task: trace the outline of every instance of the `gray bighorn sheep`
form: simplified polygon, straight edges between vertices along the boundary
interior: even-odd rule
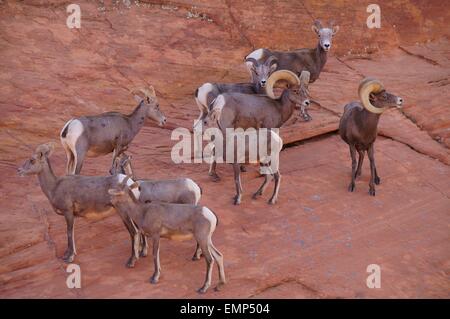
[[[200,111],[200,117],[195,121],[193,129],[196,129],[206,117],[210,109],[213,100],[220,94],[227,92],[235,92],[249,94],[265,94],[265,87],[269,77],[277,67],[277,60],[274,56],[267,59],[262,63],[250,57],[245,60],[247,66],[252,76],[252,83],[206,83],[198,88],[195,93],[195,100]]]
[[[201,188],[190,178],[184,178],[165,180],[159,180],[137,179],[132,170],[131,163],[131,157],[123,152],[116,160],[110,172],[112,174],[124,174],[138,181],[140,185],[140,194],[138,198],[140,202],[145,203],[155,202],[156,201],[169,203],[197,205],[200,200],[202,192]],[[136,240],[136,244],[140,242],[139,249],[132,249],[130,258],[127,264],[128,267],[133,267],[139,256],[147,256],[147,238],[142,234],[135,234],[133,230],[132,241]],[[200,251],[197,257],[192,259],[196,260],[200,258]],[[134,236],[138,236],[141,238],[137,241]]]
[[[284,123],[290,119],[293,114],[295,109],[303,110],[310,104],[309,99],[308,84],[310,75],[308,71],[303,71],[299,79],[293,72],[286,70],[280,70],[273,73],[269,78],[266,85],[266,90],[267,96],[259,95],[252,95],[237,93],[225,93],[218,96],[213,103],[212,108],[206,120],[208,125],[210,121],[217,124],[224,134],[227,128],[240,128],[244,129],[253,128],[257,129],[262,128],[280,128]],[[280,97],[276,97],[273,91],[275,84],[279,81],[287,81],[290,87],[284,89]],[[216,161],[212,160],[209,173],[215,181],[221,179],[216,172]]]
[[[79,174],[81,170],[85,156],[88,154],[94,156],[98,156],[113,153],[113,164],[116,156],[128,148],[128,146],[143,126],[146,117],[158,122],[161,127],[167,122],[164,115],[160,110],[153,86],[148,89],[139,89],[145,95],[144,99],[137,95],[134,96],[138,104],[132,113],[127,115],[117,112],[107,112],[99,115],[89,116],[84,116],[72,119],[65,124],[60,134],[60,139],[67,156],[67,163],[66,174]]]
[[[380,184],[380,178],[377,173],[374,156],[374,145],[377,135],[377,127],[380,115],[389,107],[394,107],[401,108],[403,103],[403,99],[386,91],[380,81],[372,78],[365,78],[359,85],[358,92],[361,102],[351,102],[344,107],[344,112],[340,120],[339,129],[339,133],[341,137],[349,146],[352,163],[352,171],[351,182],[348,188],[349,192],[353,192],[355,187],[355,179],[360,175],[365,152],[367,151],[370,162],[371,176],[369,184],[369,194],[375,197],[375,184]],[[360,156],[356,167],[356,150]]]
[[[152,239],[153,247],[154,272],[149,282],[154,284],[158,282],[161,270],[159,255],[159,243],[161,237],[173,240],[195,239],[205,258],[207,266],[206,277],[204,284],[198,291],[200,293],[205,293],[211,284],[212,269],[214,261],[217,261],[219,272],[219,283],[216,288],[218,291],[226,282],[223,261],[223,254],[212,244],[212,235],[218,223],[216,215],[207,207],[187,204],[174,204],[170,203],[154,202],[143,204],[138,200],[139,194],[139,182],[134,182],[129,187],[127,182],[132,179],[129,177],[120,184],[110,189],[111,201],[116,209],[130,217],[144,234]]]
[[[264,61],[274,55],[277,59],[277,70],[290,70],[299,76],[305,70],[310,72],[310,83],[315,82],[319,76],[327,60],[327,52],[331,49],[332,41],[332,37],[338,32],[339,27],[334,25],[334,22],[330,22],[328,27],[323,27],[320,21],[316,20],[312,26],[312,30],[317,34],[319,41],[315,49],[304,48],[286,52],[281,51],[277,51],[261,48],[253,51],[245,57],[246,59],[251,58],[255,59],[259,61]],[[311,118],[307,112],[302,115],[305,120],[311,120]]]
[[[55,176],[50,165],[49,159],[54,147],[54,143],[47,143],[37,147],[35,151],[31,156],[18,170],[19,175],[23,176],[28,175],[37,175],[42,190],[48,199],[54,210],[58,215],[62,215],[66,218],[67,227],[68,247],[62,259],[68,263],[73,262],[76,252],[74,233],[74,221],[75,217],[79,217],[99,219],[110,215],[114,210],[110,200],[108,190],[124,180],[125,175],[106,176],[104,177],[72,175],[62,176]],[[129,221],[128,216],[119,214],[129,232],[132,240],[132,249],[136,247],[133,241],[133,226]]]

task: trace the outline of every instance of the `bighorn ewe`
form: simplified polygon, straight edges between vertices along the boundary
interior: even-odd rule
[[[204,284],[197,292],[205,293],[211,284],[211,279],[213,262],[216,261],[218,265],[220,280],[216,290],[226,283],[223,261],[223,256],[220,251],[215,248],[212,242],[212,235],[217,225],[218,221],[216,216],[208,207],[185,204],[176,204],[157,202],[142,204],[137,198],[139,195],[139,182],[135,182],[129,187],[126,179],[123,182],[115,187],[110,189],[111,200],[115,208],[130,217],[144,234],[152,239],[153,247],[154,272],[149,282],[154,284],[158,282],[161,270],[159,256],[159,242],[161,237],[173,240],[181,240],[195,238],[205,257],[207,267],[206,278]]]
[[[339,133],[341,137],[349,146],[352,163],[352,173],[351,182],[348,188],[349,192],[353,192],[355,187],[355,179],[360,175],[365,151],[367,151],[370,162],[371,174],[369,185],[369,194],[375,197],[375,184],[380,184],[380,178],[377,173],[374,156],[374,145],[377,135],[377,127],[380,115],[389,107],[394,107],[401,108],[403,102],[402,98],[387,92],[378,80],[371,78],[365,78],[359,85],[358,91],[361,102],[352,102],[346,105],[340,121],[339,129]],[[356,167],[356,150],[359,155],[358,165]]]
[[[245,57],[246,59],[251,58],[255,59],[259,61],[263,61],[274,56],[277,58],[277,70],[290,70],[299,76],[305,70],[310,72],[310,84],[317,80],[327,60],[327,52],[331,49],[332,37],[338,32],[339,27],[334,25],[333,21],[329,23],[329,27],[323,27],[320,21],[316,20],[312,26],[312,30],[317,34],[319,40],[317,47],[312,49],[306,48],[286,52],[269,50],[262,48],[255,50]],[[307,112],[302,115],[305,120],[311,120],[311,118]]]
[[[61,142],[65,150],[67,157],[67,174],[79,174],[85,157],[89,150],[89,155],[98,156],[113,153],[113,164],[116,156],[128,148],[128,146],[143,126],[146,117],[158,122],[160,126],[164,125],[167,120],[159,108],[159,104],[152,86],[150,89],[141,89],[140,91],[145,94],[144,98],[134,95],[138,105],[131,114],[127,115],[117,112],[109,112],[93,116],[85,116],[73,119],[66,123],[60,134]]]
[[[213,100],[220,94],[228,92],[232,92],[250,94],[265,94],[265,87],[269,77],[277,67],[277,59],[273,56],[264,61],[263,63],[259,62],[253,58],[247,58],[246,61],[247,66],[252,76],[252,83],[205,83],[196,90],[195,95],[195,99],[200,111],[200,117],[195,121],[193,129],[196,129],[206,117],[210,109]]]
[[[30,158],[18,169],[18,173],[22,176],[36,174],[43,192],[45,194],[56,213],[65,217],[67,226],[68,247],[62,259],[68,263],[72,262],[76,253],[74,234],[74,218],[77,217],[93,218],[98,219],[110,215],[114,210],[111,203],[108,190],[124,180],[125,175],[121,175],[101,177],[81,176],[79,175],[55,176],[50,165],[49,159],[54,147],[54,143],[49,143],[38,146]],[[129,223],[129,218],[124,218],[128,216],[120,215],[133,240],[133,225]]]
[[[224,134],[227,128],[240,128],[244,129],[253,128],[257,129],[262,128],[280,128],[284,123],[290,119],[296,109],[304,110],[309,104],[309,99],[308,84],[310,75],[308,71],[303,71],[299,79],[293,72],[286,70],[280,70],[273,73],[269,78],[266,85],[266,91],[268,96],[237,93],[225,93],[218,96],[215,100],[209,115],[206,120],[206,125],[210,121],[217,124]],[[291,86],[284,89],[280,97],[276,98],[273,91],[275,84],[279,81],[287,81]],[[220,179],[216,172],[216,163],[214,160],[211,164],[209,174],[216,180]]]
[[[139,196],[136,198],[143,203],[160,202],[197,205],[200,200],[202,191],[200,187],[191,178],[178,178],[180,179],[164,180],[157,180],[139,179],[140,189]],[[118,157],[117,157],[110,174],[126,174],[136,180],[131,167],[131,156],[123,153]],[[127,264],[128,267],[133,267],[140,254],[140,256],[147,256],[147,240],[145,236],[141,234],[139,241],[134,237],[140,235],[133,232],[132,242],[137,244],[140,243],[139,250],[136,246],[131,252],[131,256]],[[200,251],[197,257],[192,259],[196,260],[200,258]]]

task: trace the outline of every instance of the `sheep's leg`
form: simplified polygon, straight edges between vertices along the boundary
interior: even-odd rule
[[[160,239],[159,235],[157,235],[152,237],[153,243],[153,253],[154,269],[154,273],[151,278],[150,281],[152,284],[156,284],[158,282],[160,275],[161,269],[160,265],[159,252],[160,245],[159,244]]]
[[[258,190],[253,194],[252,198],[255,199],[256,199],[263,194],[268,184],[269,180],[269,174],[263,174],[265,178],[262,184]]]
[[[76,253],[74,234],[74,217],[73,212],[67,210],[64,214],[66,220],[67,228],[68,247],[63,256],[63,260],[67,263],[71,263],[74,259],[74,257]]]
[[[273,174],[275,182],[274,190],[273,194],[268,203],[270,204],[274,204],[277,202],[280,185],[281,180],[281,176],[279,172],[277,172]]]
[[[208,175],[213,177],[212,178],[214,182],[218,182],[220,179],[219,175],[216,173],[216,169],[217,163],[215,159],[215,147],[212,151],[213,160],[210,165],[209,171]]]
[[[359,177],[361,174],[362,166],[365,154],[365,151],[363,150],[358,150],[359,157],[358,162],[356,174],[356,177]]]
[[[148,254],[148,243],[146,235],[142,233],[140,233],[140,257],[146,257]]]
[[[240,175],[240,164],[238,163],[234,163],[233,166],[234,171],[234,175],[236,190],[236,194],[234,199],[234,203],[235,205],[239,205],[241,202],[242,193],[242,189]]]
[[[204,255],[207,266],[206,276],[204,284],[198,291],[200,293],[205,293],[210,286],[211,285],[211,281],[213,265],[214,261],[208,246],[209,246],[205,239],[205,241],[200,241],[200,246]]]
[[[130,218],[127,216],[123,216],[119,213],[120,216],[123,222],[129,233],[131,240],[131,255],[128,260],[126,264],[126,267],[131,268],[133,268],[138,258],[136,250],[137,241],[139,240],[139,233],[132,223]]]
[[[215,288],[216,291],[221,290],[222,286],[226,284],[226,280],[225,275],[223,261],[223,256],[221,252],[217,249],[215,247],[213,244],[211,238],[210,240],[209,247],[212,249],[210,250],[215,261],[217,262],[219,274],[219,282],[217,286]]]
[[[197,241],[196,249],[192,258],[193,261],[199,260],[200,259],[202,255],[202,251],[198,242]]]
[[[241,164],[240,167],[240,171],[242,172],[246,172],[247,170],[244,164]]]
[[[76,152],[75,159],[76,157],[75,164],[75,173],[77,176],[80,172],[82,168],[83,162],[88,150],[88,142],[83,139],[79,139],[76,144]]]
[[[375,181],[376,171],[374,155],[374,149],[373,144],[371,144],[368,149],[368,155],[370,162],[371,175],[369,185],[369,193],[371,196],[375,196]]]
[[[377,173],[377,170],[375,165],[375,177],[374,181],[376,185],[379,185],[381,182],[381,180]]]
[[[351,158],[352,164],[352,171],[351,182],[348,188],[348,191],[353,192],[355,188],[356,169],[357,162],[356,161],[356,149],[354,145],[349,145]]]

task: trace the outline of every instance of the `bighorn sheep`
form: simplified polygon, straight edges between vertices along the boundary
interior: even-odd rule
[[[352,163],[352,171],[351,182],[348,188],[349,192],[353,192],[355,187],[355,179],[360,175],[365,152],[367,151],[370,162],[371,176],[369,184],[369,194],[375,197],[375,184],[380,184],[380,178],[377,173],[374,156],[374,145],[377,135],[377,127],[380,115],[389,107],[394,107],[401,108],[403,103],[403,99],[386,91],[380,81],[372,78],[365,78],[359,85],[358,92],[361,102],[351,102],[344,107],[344,112],[341,118],[339,128],[339,133],[341,137],[349,146]],[[356,150],[359,155],[358,165],[356,167]]]
[[[167,122],[164,115],[160,110],[153,86],[148,89],[140,89],[141,92],[145,94],[144,98],[134,95],[138,105],[131,114],[127,115],[117,112],[109,112],[98,115],[90,116],[84,116],[72,119],[65,124],[60,134],[61,142],[65,150],[67,157],[67,166],[66,170],[67,174],[79,174],[81,170],[85,156],[89,151],[89,155],[98,156],[113,153],[113,164],[116,156],[128,148],[128,146],[143,126],[146,117],[158,122],[161,127]]]
[[[138,198],[141,203],[150,203],[156,201],[169,203],[197,205],[200,200],[202,192],[201,188],[190,178],[183,178],[167,180],[155,180],[141,179],[137,180],[133,173],[131,166],[131,156],[124,153],[117,157],[110,174],[126,174],[139,182],[140,186],[140,193]],[[131,256],[127,264],[128,267],[133,267],[140,254],[140,256],[147,256],[147,240],[145,236],[141,234],[139,241],[140,245],[139,250],[136,248],[131,250]],[[137,236],[133,231],[132,240]],[[199,256],[193,260],[200,259],[200,254]]]
[[[217,225],[218,220],[215,214],[208,207],[185,204],[178,204],[155,202],[144,204],[137,199],[139,196],[139,182],[135,182],[130,186],[128,186],[128,180],[124,180],[122,183],[110,189],[111,201],[116,209],[129,216],[145,234],[152,239],[153,245],[154,272],[149,282],[154,284],[158,282],[161,270],[159,255],[159,242],[161,237],[173,240],[181,240],[194,238],[202,251],[206,261],[207,266],[206,277],[204,284],[198,291],[200,293],[205,293],[211,284],[212,267],[215,260],[218,265],[220,281],[216,288],[217,290],[226,283],[223,261],[223,256],[221,252],[215,248],[212,242],[212,235]]]
[[[115,186],[118,182],[122,182],[126,176],[122,175],[99,177],[83,176],[77,175],[55,176],[50,165],[49,159],[54,147],[54,143],[49,143],[38,146],[32,156],[18,170],[19,175],[23,176],[36,174],[43,192],[45,194],[56,213],[65,217],[67,225],[68,248],[64,254],[63,260],[68,263],[73,262],[76,252],[74,234],[74,217],[81,217],[99,219],[108,216],[114,212],[108,193],[109,189]],[[133,239],[133,225],[129,223],[129,217],[119,214]],[[132,248],[135,246],[132,241]]]
[[[265,94],[265,89],[266,83],[269,77],[277,67],[277,60],[274,56],[267,59],[262,63],[252,58],[247,58],[245,62],[252,76],[252,83],[205,83],[196,90],[195,95],[195,100],[200,110],[200,117],[195,121],[193,129],[196,129],[206,117],[210,109],[213,100],[220,94],[227,92],[233,92],[249,94]]]
[[[277,58],[277,70],[289,70],[300,76],[301,72],[306,70],[310,72],[310,83],[316,82],[327,60],[327,52],[331,49],[332,41],[332,37],[339,31],[339,26],[335,26],[334,22],[330,22],[328,27],[323,27],[320,21],[316,20],[312,26],[312,30],[317,34],[319,41],[315,49],[304,48],[286,52],[281,51],[277,51],[261,48],[253,51],[245,57],[246,59],[251,58],[255,59],[259,61],[263,61],[274,56]],[[310,115],[306,112],[302,115],[305,120],[311,120]]]
[[[308,84],[310,75],[308,71],[303,71],[299,79],[293,72],[286,70],[280,70],[273,73],[269,78],[266,85],[267,96],[259,95],[253,95],[238,93],[225,93],[218,96],[215,100],[210,111],[205,124],[209,124],[210,121],[217,124],[224,134],[227,128],[240,128],[244,129],[253,128],[257,129],[262,128],[280,128],[284,123],[290,119],[293,114],[295,109],[300,109],[300,111],[310,104],[309,99]],[[284,89],[280,97],[276,98],[273,91],[275,84],[279,81],[286,81],[290,84],[289,88]],[[216,180],[220,178],[216,172],[216,162],[212,161],[209,174]]]

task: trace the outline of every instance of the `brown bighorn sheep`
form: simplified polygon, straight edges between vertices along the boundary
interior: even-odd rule
[[[277,60],[275,57],[271,57],[261,63],[252,58],[247,58],[245,62],[252,76],[252,83],[205,83],[196,90],[195,95],[195,100],[200,110],[200,117],[195,121],[193,129],[196,129],[206,117],[210,109],[213,100],[220,94],[227,92],[233,92],[249,94],[265,94],[265,89],[266,83],[269,77],[277,67]]]
[[[308,71],[303,71],[299,79],[293,72],[286,70],[280,70],[275,72],[270,76],[266,85],[266,90],[267,96],[259,95],[252,95],[237,93],[225,93],[218,96],[215,100],[212,106],[209,117],[206,118],[206,123],[212,122],[217,124],[224,133],[227,128],[240,128],[244,129],[253,128],[257,129],[262,128],[280,128],[284,123],[290,119],[293,114],[295,109],[300,109],[300,113],[310,104],[309,99],[308,84],[310,75]],[[284,89],[280,97],[276,98],[273,91],[275,84],[279,81],[286,81],[292,86]],[[216,172],[216,162],[212,161],[209,174],[216,180],[220,179]]]
[[[387,92],[378,80],[371,78],[365,78],[359,85],[358,92],[361,102],[351,102],[344,107],[344,112],[341,118],[339,128],[339,133],[341,137],[349,146],[352,163],[352,173],[351,182],[348,188],[349,192],[353,192],[355,187],[355,179],[360,175],[365,153],[367,151],[370,162],[371,176],[369,184],[369,194],[375,197],[375,184],[380,184],[380,178],[377,173],[374,156],[374,145],[377,135],[377,127],[380,115],[389,107],[394,107],[401,108],[403,102],[402,98]],[[356,150],[359,155],[358,165],[356,167]]]
[[[153,247],[154,272],[149,282],[154,284],[158,282],[161,270],[159,255],[159,246],[160,238],[167,238],[173,240],[181,240],[194,238],[201,249],[205,258],[207,266],[206,277],[204,284],[198,291],[200,293],[205,293],[211,284],[212,267],[215,260],[218,265],[220,281],[216,288],[218,291],[226,282],[223,261],[223,256],[221,252],[215,248],[212,242],[212,235],[217,225],[218,220],[215,214],[208,207],[185,204],[178,204],[155,202],[144,204],[137,199],[136,194],[139,194],[139,182],[135,182],[129,187],[126,179],[122,183],[110,189],[111,201],[116,209],[129,216],[144,234],[152,239]]]
[[[197,205],[200,200],[202,192],[201,188],[190,178],[183,178],[167,180],[155,180],[141,179],[137,180],[133,173],[131,166],[131,156],[123,153],[118,157],[116,159],[110,174],[124,174],[130,176],[140,184],[140,189],[139,196],[136,198],[143,203],[148,203],[156,201],[169,203]],[[140,233],[140,256],[147,256],[147,238]],[[139,257],[137,249],[132,249],[130,258],[127,264],[128,267],[133,267],[136,261]],[[194,259],[195,260],[200,258],[200,251]],[[138,235],[133,233],[133,238]]]
[[[275,56],[277,59],[277,70],[289,70],[300,76],[301,72],[306,70],[310,72],[310,83],[316,82],[327,60],[327,52],[331,49],[332,37],[338,32],[339,27],[334,25],[334,22],[330,22],[328,27],[323,27],[320,21],[316,20],[312,26],[312,30],[318,35],[318,45],[314,49],[304,48],[286,52],[280,51],[276,51],[262,48],[255,50],[245,57],[246,59],[251,58],[255,59],[259,61],[264,61],[270,57]],[[302,115],[305,120],[312,120],[310,116],[307,112]]]
[[[81,170],[86,154],[97,156],[113,153],[113,164],[116,156],[128,148],[128,146],[143,126],[146,117],[158,122],[161,127],[167,122],[164,115],[160,110],[153,86],[148,89],[140,89],[141,92],[145,94],[144,98],[134,95],[138,105],[131,114],[127,115],[117,112],[109,112],[98,115],[75,118],[66,123],[60,134],[61,142],[65,150],[67,157],[67,166],[66,170],[67,174],[79,174]]]
[[[36,174],[43,192],[45,194],[56,213],[65,217],[67,225],[68,248],[64,254],[63,260],[68,263],[73,262],[76,252],[74,234],[74,217],[84,217],[90,219],[99,219],[108,216],[114,212],[108,192],[109,189],[113,187],[119,182],[123,181],[126,176],[122,175],[99,177],[83,176],[77,175],[55,176],[50,165],[49,159],[54,147],[54,143],[49,143],[38,146],[32,156],[18,170],[19,175],[23,176]],[[133,235],[133,225],[129,223],[129,218],[125,215],[119,214],[130,234],[132,241],[132,248],[135,247]]]

